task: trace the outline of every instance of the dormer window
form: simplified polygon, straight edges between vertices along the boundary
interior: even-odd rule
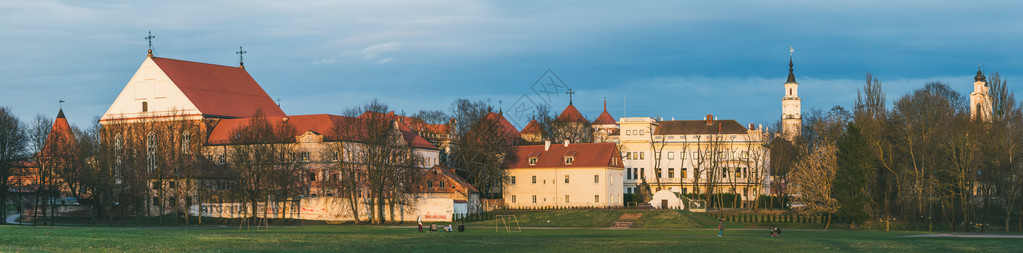
[[[528,158],[529,160],[529,165],[534,166],[536,165],[537,161],[537,157],[530,157]]]
[[[574,162],[574,158],[573,156],[569,156],[564,158],[565,164],[566,165],[570,165]]]

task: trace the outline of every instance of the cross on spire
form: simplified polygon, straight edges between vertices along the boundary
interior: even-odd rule
[[[148,53],[151,57],[153,49],[152,40],[152,39],[156,38],[156,37],[152,35],[151,31],[148,31],[148,35],[144,38],[148,41]]]
[[[240,67],[244,69],[243,55],[248,52],[246,50],[245,52],[241,46],[240,45],[239,49],[240,50],[235,53],[239,55],[239,62]]]
[[[574,104],[572,102],[572,95],[576,93],[574,92],[570,87],[566,93],[567,94],[570,96],[570,105]]]
[[[281,101],[283,101],[279,98],[277,99],[276,100],[278,107],[281,107]]]

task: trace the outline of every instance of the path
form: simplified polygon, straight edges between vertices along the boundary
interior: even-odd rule
[[[12,224],[27,225],[31,223],[24,223],[16,222],[17,218],[21,217],[20,216],[20,214],[14,214],[7,217],[6,218],[6,224]]]
[[[625,213],[617,220],[612,223],[610,229],[630,229],[634,222],[644,215],[641,213]]]
[[[1023,238],[1023,235],[994,234],[954,234],[942,233],[940,234],[926,234],[912,235],[900,236],[903,237],[941,237],[962,238],[1009,238],[1018,239]]]

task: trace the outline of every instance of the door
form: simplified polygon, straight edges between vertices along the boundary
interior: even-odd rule
[[[667,199],[663,199],[661,202],[661,209],[668,209],[668,201]]]

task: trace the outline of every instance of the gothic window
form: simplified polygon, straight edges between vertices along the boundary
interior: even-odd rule
[[[186,155],[190,154],[190,132],[186,131],[182,133],[181,148],[182,154]]]
[[[147,134],[147,171],[152,172],[156,170],[157,148],[156,144],[157,140],[156,139],[156,135],[153,131]]]

